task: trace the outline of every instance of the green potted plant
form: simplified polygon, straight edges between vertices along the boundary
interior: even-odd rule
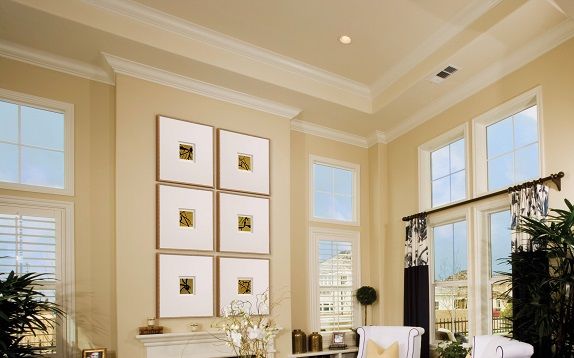
[[[513,271],[504,281],[513,285],[512,306],[513,338],[532,344],[536,349],[533,357],[556,358],[569,358],[574,357],[574,206],[565,199],[566,209],[551,209],[550,215],[542,219],[521,217],[516,231],[528,234],[536,250],[514,252],[508,260],[512,265]]]
[[[367,325],[367,306],[371,305],[377,300],[377,295],[376,291],[373,287],[367,286],[363,286],[358,289],[356,293],[356,297],[358,301],[364,308],[364,325]]]
[[[465,358],[468,354],[470,352],[470,348],[464,347],[462,343],[458,342],[445,342],[439,344],[435,351],[438,355],[439,358]]]
[[[42,352],[37,348],[24,341],[26,336],[42,334],[48,334],[55,326],[64,313],[57,304],[48,301],[43,293],[37,289],[41,286],[41,281],[45,279],[43,274],[31,273],[16,275],[13,271],[7,274],[0,274],[0,347],[1,357],[17,358],[24,357],[43,357]]]

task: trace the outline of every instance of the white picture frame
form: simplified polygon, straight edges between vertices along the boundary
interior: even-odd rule
[[[171,254],[157,254],[157,317],[162,318],[189,317],[210,317],[214,316],[214,263],[213,257]],[[192,282],[190,291],[186,291],[179,280],[186,279]]]
[[[266,195],[270,195],[270,140],[268,139],[220,129],[218,129],[218,160],[219,166],[218,185],[219,189],[249,193]]]
[[[219,283],[219,308],[218,313],[221,315],[224,310],[230,305],[233,300],[237,300],[245,303],[246,310],[251,308],[251,314],[269,315],[269,300],[263,304],[259,304],[259,310],[256,309],[258,303],[262,303],[264,295],[269,293],[269,289],[270,285],[269,281],[270,259],[235,258],[227,257],[219,257],[218,261]],[[251,280],[251,292],[239,294],[239,280]]]
[[[167,182],[210,187],[214,187],[214,127],[159,115],[157,119],[157,180]]]
[[[218,214],[219,252],[228,252],[266,254],[270,254],[270,199],[268,198],[240,195],[220,192],[218,195]]]
[[[161,184],[157,184],[157,249],[171,249],[192,250],[213,251],[214,247],[214,194],[212,190],[183,187]]]

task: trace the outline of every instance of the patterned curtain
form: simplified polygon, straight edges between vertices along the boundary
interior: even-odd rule
[[[525,251],[532,251],[536,249],[532,247],[529,236],[525,233],[514,231],[518,226],[521,217],[537,218],[541,218],[546,216],[548,212],[548,197],[549,189],[546,185],[538,184],[516,191],[510,193],[511,207],[511,229],[513,230],[512,243],[512,252]]]
[[[430,320],[429,309],[429,272],[428,268],[429,256],[427,233],[427,220],[426,215],[409,220],[406,227],[405,252],[404,291],[404,325],[409,326],[422,327],[425,331],[422,337],[421,348],[421,358],[429,358],[429,324]]]

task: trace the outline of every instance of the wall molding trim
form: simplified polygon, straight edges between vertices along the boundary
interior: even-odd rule
[[[75,60],[40,50],[20,45],[0,39],[0,56],[14,60],[69,74],[75,76],[107,84],[114,85],[115,83],[113,76],[99,67],[91,64]]]
[[[276,102],[219,86],[208,83],[143,64],[109,54],[102,53],[108,63],[116,73],[127,75],[170,87],[204,96],[226,102],[287,118],[292,119],[300,113],[301,109]]]
[[[306,121],[298,120],[291,120],[291,130],[331,140],[364,148],[368,148],[368,143],[365,137],[323,126]]]
[[[529,63],[549,51],[553,49],[574,36],[574,21],[569,19],[552,28],[553,29],[534,39],[517,51],[492,65],[475,75],[464,84],[426,106],[401,122],[400,124],[385,132],[388,141],[391,142],[453,106]]]
[[[250,59],[271,65],[277,68],[306,77],[313,80],[345,91],[356,96],[371,99],[371,92],[368,85],[322,69],[292,58],[271,51],[223,34],[183,19],[130,0],[82,0],[86,3],[115,13],[163,30],[173,32],[193,40],[200,41]]]

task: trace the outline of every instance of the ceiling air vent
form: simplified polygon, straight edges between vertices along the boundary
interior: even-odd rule
[[[439,83],[443,81],[458,71],[458,68],[457,68],[452,65],[448,65],[448,66],[430,78],[429,80],[434,83]]]

